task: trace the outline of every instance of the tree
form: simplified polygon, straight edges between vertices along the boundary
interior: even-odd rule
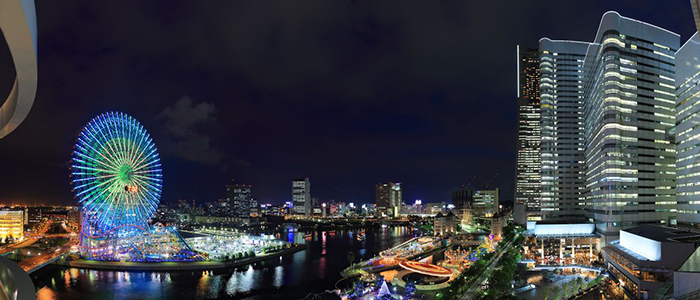
[[[551,290],[548,288],[544,288],[542,292],[542,296],[544,300],[549,300],[551,296]]]
[[[388,295],[384,295],[377,297],[377,300],[393,300],[393,297],[392,296],[387,294]]]
[[[414,297],[416,292],[415,282],[414,281],[410,281],[406,284],[405,291],[405,295],[410,299]]]
[[[354,284],[354,288],[353,295],[355,297],[361,297],[364,291],[364,287],[363,283],[359,280],[356,280]]]
[[[355,260],[355,256],[354,252],[350,251],[352,252],[348,252],[348,254],[347,258],[349,262],[352,265],[353,264]]]
[[[562,291],[560,287],[558,286],[554,286],[551,291],[552,293],[553,299],[559,300],[562,296]]]
[[[376,289],[379,290],[384,282],[384,277],[381,275],[376,275],[377,279],[375,285]]]
[[[572,281],[570,281],[563,284],[562,285],[562,289],[564,297],[566,298],[570,297],[571,293],[572,289],[573,291]]]
[[[576,282],[576,292],[577,292],[582,289],[584,285],[584,281],[582,277],[577,277]]]

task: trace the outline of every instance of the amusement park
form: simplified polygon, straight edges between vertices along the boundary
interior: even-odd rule
[[[450,237],[418,237],[381,252],[377,257],[352,265],[343,272],[344,277],[336,286],[344,285],[347,299],[452,299],[444,297],[454,285],[454,281],[462,278],[474,263],[482,263],[492,257],[502,237],[489,234],[483,236],[480,242],[475,241],[474,246],[466,248],[460,246],[452,245]]]
[[[188,262],[219,261],[224,262],[287,249],[293,245],[267,236],[253,236],[225,230],[195,229],[185,233],[187,239],[175,228],[151,221],[159,204],[163,183],[162,167],[158,151],[151,137],[143,126],[131,116],[118,112],[107,112],[93,119],[83,128],[74,148],[71,167],[71,183],[81,208],[81,227],[78,243],[71,247],[72,252],[78,255],[80,260],[99,262],[137,262],[144,263],[179,262],[174,268],[178,266],[189,268]],[[117,264],[104,264],[119,269]]]

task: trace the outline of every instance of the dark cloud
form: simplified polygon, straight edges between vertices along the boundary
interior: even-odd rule
[[[224,158],[225,154],[220,150],[210,145],[210,137],[206,135],[202,132],[201,127],[205,125],[214,125],[216,118],[216,109],[214,104],[205,102],[197,103],[193,103],[192,99],[188,96],[183,96],[172,106],[167,107],[155,118],[164,123],[165,136],[167,136],[166,140],[162,141],[161,148],[165,155],[169,154],[190,161],[205,164],[213,164],[218,163]]]

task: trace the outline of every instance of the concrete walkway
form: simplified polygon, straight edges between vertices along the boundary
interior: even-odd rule
[[[121,262],[103,261],[87,260],[67,261],[64,265],[68,267],[101,270],[128,271],[196,271],[228,269],[250,264],[290,254],[306,249],[307,245],[296,245],[295,247],[272,253],[259,255],[241,260],[230,262],[209,261],[189,262]]]

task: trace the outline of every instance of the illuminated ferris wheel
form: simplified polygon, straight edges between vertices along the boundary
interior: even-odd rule
[[[162,186],[162,173],[159,155],[150,136],[142,125],[131,116],[118,112],[108,112],[94,118],[83,129],[76,144],[72,157],[71,174],[73,190],[80,203],[83,214],[83,234],[104,234],[122,228],[147,230],[149,220],[153,217],[159,202]]]

